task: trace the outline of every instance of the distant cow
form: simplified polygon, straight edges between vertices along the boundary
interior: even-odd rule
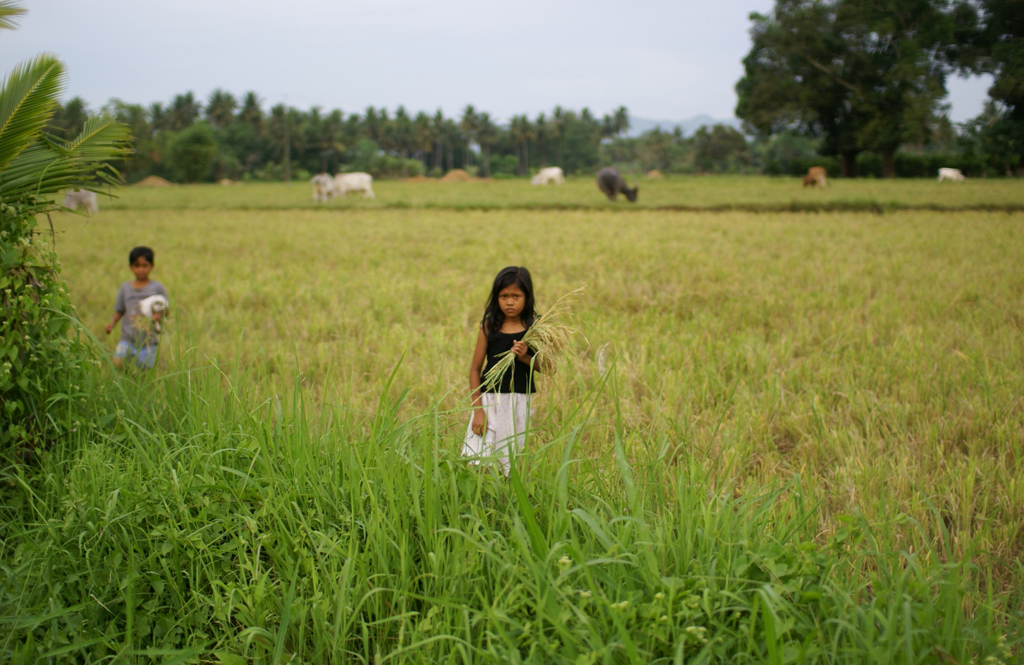
[[[807,175],[803,178],[803,187],[819,185],[821,187],[826,187],[826,168],[819,166],[809,167]]]
[[[564,175],[563,170],[559,167],[548,167],[540,170],[531,180],[531,185],[546,185],[552,182],[559,185],[564,184]]]
[[[619,193],[623,193],[630,202],[635,202],[640,188],[636,187],[632,188],[628,187],[620,174],[616,169],[608,167],[600,170],[597,176],[597,183],[599,188],[609,199],[614,201]]]
[[[71,210],[77,210],[80,206],[85,208],[90,215],[95,215],[98,211],[97,195],[94,192],[82,190],[71,190],[66,193],[63,206]]]
[[[938,171],[938,181],[940,182],[946,179],[957,181],[963,181],[965,177],[958,168],[940,168]]]
[[[375,198],[372,188],[372,175],[363,172],[337,174],[334,178],[334,193],[343,197],[350,191],[364,191],[364,198]]]
[[[334,181],[331,176],[325,173],[321,173],[311,177],[311,182],[313,186],[313,199],[317,202],[325,202],[334,195]]]

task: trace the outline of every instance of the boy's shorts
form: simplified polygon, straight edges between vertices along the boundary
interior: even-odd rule
[[[114,358],[124,358],[133,357],[136,361],[138,367],[146,369],[153,368],[156,361],[158,345],[148,345],[137,348],[124,341],[119,341],[116,347],[114,354]]]

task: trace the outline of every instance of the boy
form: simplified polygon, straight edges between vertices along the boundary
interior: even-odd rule
[[[143,246],[132,248],[129,257],[130,267],[136,279],[124,282],[119,288],[114,308],[115,312],[114,319],[105,327],[108,335],[121,320],[121,337],[117,345],[113,360],[115,367],[121,368],[128,357],[134,357],[139,368],[152,368],[155,364],[160,328],[159,322],[163,318],[167,302],[167,293],[161,283],[149,280],[149,275],[155,264],[153,249]],[[162,300],[163,307],[152,305]]]

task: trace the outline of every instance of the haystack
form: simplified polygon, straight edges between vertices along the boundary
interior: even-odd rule
[[[223,186],[227,186],[231,185],[236,184],[236,182],[228,178],[224,178],[219,181],[219,184]]]
[[[664,178],[664,174],[660,170],[652,169],[647,174],[647,179],[660,179]]]
[[[423,175],[417,175],[411,177],[405,178],[405,182],[429,182],[433,179],[427,177]]]
[[[135,186],[156,187],[170,186],[174,184],[158,176],[151,175],[136,183]]]
[[[447,182],[463,182],[472,180],[472,178],[464,169],[453,169],[444,175],[440,180]]]

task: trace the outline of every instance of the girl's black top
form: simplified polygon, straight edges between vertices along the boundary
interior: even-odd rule
[[[487,390],[481,388],[482,392],[499,393],[535,393],[535,388],[532,379],[530,366],[515,359],[511,369],[506,371],[497,385]],[[487,361],[481,378],[485,377],[487,373],[499,360],[498,356],[511,349],[514,341],[520,341],[525,334],[526,330],[514,333],[504,333],[500,332],[488,337],[487,354]],[[528,354],[533,355],[532,349]]]

